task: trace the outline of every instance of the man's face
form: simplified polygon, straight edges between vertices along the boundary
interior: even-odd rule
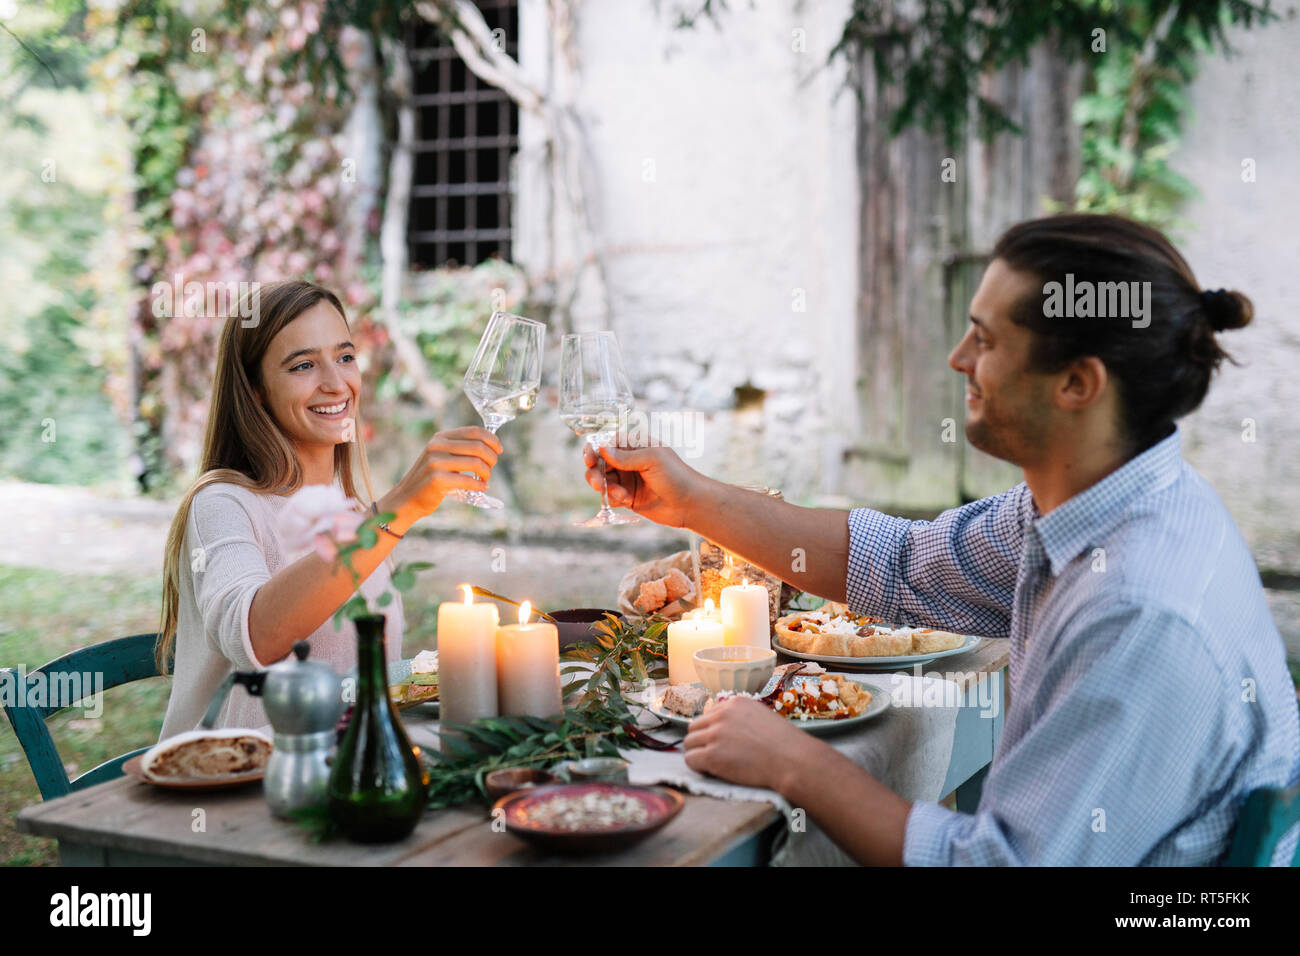
[[[989,266],[971,303],[971,327],[949,356],[949,365],[967,378],[965,434],[973,446],[993,456],[1022,466],[1037,459],[1047,448],[1047,441],[1053,430],[1054,410],[1050,401],[1052,376],[1026,372],[1034,332],[1011,321],[1011,310],[1023,295],[1041,295],[1041,284],[1031,275],[1013,270],[997,258]]]

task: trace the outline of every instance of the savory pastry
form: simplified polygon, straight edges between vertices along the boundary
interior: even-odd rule
[[[954,649],[965,644],[966,636],[952,632],[919,627],[912,632],[912,653],[917,654],[933,653]]]
[[[272,742],[259,732],[251,730],[197,730],[178,735],[161,742],[145,754],[142,760],[142,769],[146,776],[164,780],[181,778],[220,777],[247,773],[265,768],[272,750]]]
[[[777,713],[790,719],[809,720],[836,720],[859,716],[864,713],[872,698],[871,693],[846,675],[828,673],[819,665],[810,661],[779,666],[760,695],[749,695],[725,691],[718,693],[716,703],[732,697],[754,696]]]
[[[815,610],[785,615],[777,620],[775,627],[778,645],[799,653],[841,657],[888,657],[932,653],[960,647],[966,638],[960,634],[927,628],[892,627],[875,617],[852,614],[843,603],[830,602]]]
[[[861,715],[872,701],[872,695],[860,684],[843,675],[806,676],[798,675],[792,678],[788,686],[777,695],[770,705],[775,712],[791,719],[845,719]]]

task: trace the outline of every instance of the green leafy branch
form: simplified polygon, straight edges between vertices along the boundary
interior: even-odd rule
[[[608,612],[602,620],[593,625],[595,640],[574,645],[562,654],[561,675],[578,675],[594,668],[586,681],[581,702],[593,701],[608,695],[610,686],[616,689],[623,684],[641,685],[650,680],[667,677],[667,650],[666,631],[669,621],[658,615],[625,619]]]
[[[555,717],[507,716],[481,719],[468,724],[444,723],[441,730],[452,733],[443,737],[448,752],[431,754],[436,764],[430,768],[429,807],[435,809],[457,805],[476,799],[487,800],[486,775],[497,770],[519,768],[547,769],[564,760],[596,756],[618,756],[620,748],[636,748],[645,745],[645,737],[635,730],[634,718],[618,692],[601,699],[582,703]]]
[[[360,592],[361,578],[353,564],[353,557],[357,551],[377,547],[380,525],[393,521],[397,515],[392,512],[369,515],[356,527],[355,538],[344,542],[335,542],[337,547],[336,563],[347,569],[352,577],[356,593],[337,610],[333,617],[334,626],[337,630],[344,619],[354,619],[367,616],[373,613],[366,598]],[[390,577],[393,587],[400,591],[407,591],[413,586],[416,574],[434,566],[431,562],[417,561],[399,564]],[[394,600],[392,590],[386,590],[376,598],[376,607],[385,608]]]

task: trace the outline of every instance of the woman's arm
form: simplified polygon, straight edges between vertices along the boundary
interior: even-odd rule
[[[277,573],[257,590],[248,613],[249,638],[257,661],[268,665],[288,655],[294,643],[310,635],[350,598],[355,589],[351,573],[312,552]],[[439,433],[429,442],[407,474],[377,502],[379,513],[396,513],[389,526],[398,534],[404,534],[416,521],[437,509],[446,493],[454,489],[484,490],[502,447],[497,437],[479,427],[466,427]],[[351,561],[361,580],[366,580],[395,547],[397,536],[380,531],[375,547],[354,551]]]

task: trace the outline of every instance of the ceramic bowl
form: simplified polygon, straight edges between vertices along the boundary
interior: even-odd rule
[[[485,777],[484,784],[490,799],[495,801],[518,791],[556,784],[559,780],[552,774],[541,770],[529,768],[513,768],[494,771]]]
[[[693,658],[697,676],[712,695],[722,690],[755,693],[764,686],[773,674],[776,660],[776,651],[752,646],[737,645],[701,649],[695,652]]]

